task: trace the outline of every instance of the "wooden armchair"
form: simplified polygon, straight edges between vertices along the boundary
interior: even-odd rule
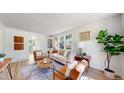
[[[42,50],[38,50],[33,52],[35,62],[36,62],[43,59],[44,58]]]
[[[64,66],[62,67],[58,70],[54,69],[55,70],[53,74],[54,76],[53,75],[54,80],[76,80],[80,79],[85,69],[88,65],[87,61],[86,60],[84,61],[83,59],[82,63],[78,63],[71,71],[69,75],[70,76],[65,76],[65,71],[66,73],[67,66]]]
[[[66,68],[66,66],[61,67],[59,70],[54,69],[53,78],[55,80],[66,80],[68,77],[65,76]]]

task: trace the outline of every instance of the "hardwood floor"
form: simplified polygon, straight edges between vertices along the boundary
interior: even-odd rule
[[[109,78],[105,77],[103,71],[98,70],[90,67],[91,68],[87,68],[86,72],[86,76],[91,79],[94,80],[111,80]],[[20,69],[25,66],[29,65],[29,62],[27,61],[22,62],[12,63],[11,66],[12,72],[13,80],[20,80]],[[0,80],[10,80],[10,77],[6,68],[3,72],[0,72]],[[117,76],[115,76],[115,80],[121,80],[121,78]]]
[[[8,72],[7,68],[5,68],[5,70],[1,72],[0,73],[0,80],[11,80],[11,79]]]
[[[22,67],[29,65],[29,62],[27,61],[21,61],[23,62],[18,62],[12,63],[10,64],[12,76],[13,78],[13,80],[20,80],[20,71]],[[1,72],[0,73],[0,80],[10,80],[10,78],[7,68],[5,68],[5,70]]]
[[[91,68],[87,68],[86,75],[87,77],[95,80],[111,80],[105,76],[103,71],[93,68],[89,67]],[[117,76],[116,75],[114,80],[122,80],[121,77]]]

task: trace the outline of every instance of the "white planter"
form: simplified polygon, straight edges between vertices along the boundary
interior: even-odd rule
[[[4,58],[0,58],[0,62],[3,62],[4,60]]]
[[[111,79],[115,79],[115,75],[114,71],[112,72],[111,73],[112,69],[111,71],[107,71],[105,68],[104,72],[105,76]]]

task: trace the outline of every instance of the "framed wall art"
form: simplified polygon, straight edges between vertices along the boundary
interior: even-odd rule
[[[72,49],[72,34],[67,34],[66,37],[66,46],[65,44],[66,48],[67,49]]]
[[[48,39],[48,47],[50,50],[53,46],[53,40],[52,39]]]
[[[65,47],[64,46],[65,42],[64,39],[64,35],[62,36],[60,36],[59,41],[59,47],[60,49],[64,49]]]
[[[14,36],[14,50],[24,50],[24,37],[22,36]]]
[[[87,32],[81,32],[79,38],[80,41],[86,41],[90,40],[90,31],[85,31]]]

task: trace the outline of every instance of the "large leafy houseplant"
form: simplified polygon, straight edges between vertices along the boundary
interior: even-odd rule
[[[103,45],[103,50],[106,54],[105,66],[106,68],[104,69],[110,72],[114,72],[113,73],[115,72],[111,70],[110,67],[111,57],[113,56],[117,56],[121,54],[123,51],[124,53],[124,44],[123,40],[124,36],[122,36],[118,34],[112,35],[108,33],[108,30],[101,30],[96,38],[98,43]]]

